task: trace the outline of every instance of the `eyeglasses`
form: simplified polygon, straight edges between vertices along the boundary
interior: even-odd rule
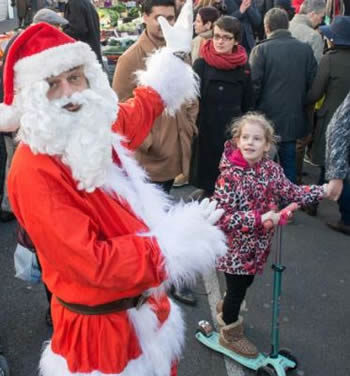
[[[231,41],[235,38],[233,36],[223,35],[218,34],[214,34],[213,37],[214,40],[219,41],[220,39],[225,42]]]

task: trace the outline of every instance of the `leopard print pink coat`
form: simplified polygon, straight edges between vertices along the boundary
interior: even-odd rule
[[[325,194],[322,186],[297,186],[290,182],[284,174],[281,166],[269,159],[265,158],[252,167],[249,166],[238,149],[235,149],[231,141],[227,141],[220,165],[220,174],[217,180],[214,194],[212,198],[218,201],[218,206],[224,209],[224,214],[218,224],[226,234],[229,250],[226,255],[217,260],[217,269],[230,274],[252,275],[262,272],[270,251],[271,243],[274,232],[273,230],[265,230],[261,222],[261,215],[270,210],[273,206],[278,206],[281,202],[286,203],[296,202],[301,206],[321,200]]]

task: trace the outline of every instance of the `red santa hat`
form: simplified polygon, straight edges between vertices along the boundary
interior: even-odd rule
[[[102,71],[94,53],[88,45],[82,42],[78,42],[56,28],[46,23],[39,23],[29,27],[20,34],[9,48],[4,67],[3,74],[4,103],[0,104],[0,131],[12,131],[17,129],[19,125],[20,114],[14,100],[16,92],[37,82],[59,74],[81,65],[89,66],[95,71]],[[88,77],[90,85],[91,87],[90,77]]]

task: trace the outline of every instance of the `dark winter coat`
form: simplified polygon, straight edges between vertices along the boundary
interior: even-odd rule
[[[255,45],[255,39],[254,30],[259,28],[262,22],[262,18],[260,13],[256,5],[255,0],[252,0],[251,6],[242,14],[239,9],[243,0],[224,0],[227,7],[226,14],[235,17],[240,20],[242,29],[242,37],[241,42],[242,46],[246,49],[248,55],[252,49]]]
[[[30,0],[16,0],[12,1],[12,4],[16,5],[17,9],[17,15],[19,19],[23,19],[24,18],[28,15],[29,9],[31,7],[31,3]]]
[[[312,104],[320,99],[325,95],[325,99],[321,108],[317,111],[315,128],[313,134],[313,142],[311,150],[311,157],[313,162],[324,167],[325,163],[326,133],[328,125],[332,117],[336,110],[343,101],[350,90],[350,48],[339,48],[336,50],[330,51],[321,58],[319,69],[308,96],[308,99]]]
[[[225,145],[225,150],[220,165],[220,175],[217,180],[213,197],[218,202],[218,206],[225,211],[218,224],[226,234],[229,250],[226,255],[218,259],[217,264],[218,270],[231,274],[240,274],[251,275],[262,272],[269,253],[274,230],[264,230],[261,219],[261,215],[271,210],[273,206],[279,205],[281,201],[290,203],[295,202],[301,205],[318,202],[324,195],[324,190],[322,186],[301,186],[295,185],[288,180],[284,174],[281,166],[269,159],[264,158],[251,168],[245,160],[239,150],[235,149],[230,140]]]
[[[272,33],[269,37],[254,48],[250,56],[250,63],[252,75],[252,79],[256,97],[256,109],[264,113],[274,122],[276,134],[281,136],[282,141],[294,141],[305,136],[310,130],[306,110],[306,96],[311,86],[317,70],[317,64],[312,50],[310,46],[293,38],[288,30],[280,29]]]
[[[212,192],[214,188],[215,181],[219,173],[218,167],[223,150],[225,141],[230,137],[228,128],[233,118],[238,117],[247,111],[252,109],[254,104],[253,99],[253,92],[251,83],[249,66],[239,67],[233,70],[220,70],[208,65],[203,58],[199,58],[195,62],[193,66],[194,71],[198,74],[201,80],[200,89],[200,99],[199,112],[197,120],[198,135],[193,141],[190,178],[190,183],[199,188]]]
[[[100,63],[102,64],[102,60],[100,40],[100,26],[98,13],[90,0],[69,0],[65,7],[64,16],[70,23],[63,28],[65,33],[77,40],[87,43],[95,53]]]

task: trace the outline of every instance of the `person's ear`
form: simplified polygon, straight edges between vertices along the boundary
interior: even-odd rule
[[[206,30],[211,30],[213,26],[212,27],[213,23],[210,21],[209,21],[204,25],[206,28]]]
[[[239,137],[233,137],[232,140],[233,145],[237,147],[238,149],[240,145],[239,138]]]
[[[270,142],[266,142],[265,149],[264,147],[264,152],[267,153],[270,151],[271,147],[272,146]]]
[[[264,24],[265,34],[268,35],[270,34],[270,30],[267,24],[265,22]]]
[[[148,17],[149,16],[145,13],[142,14],[142,19],[144,24],[147,24]]]

